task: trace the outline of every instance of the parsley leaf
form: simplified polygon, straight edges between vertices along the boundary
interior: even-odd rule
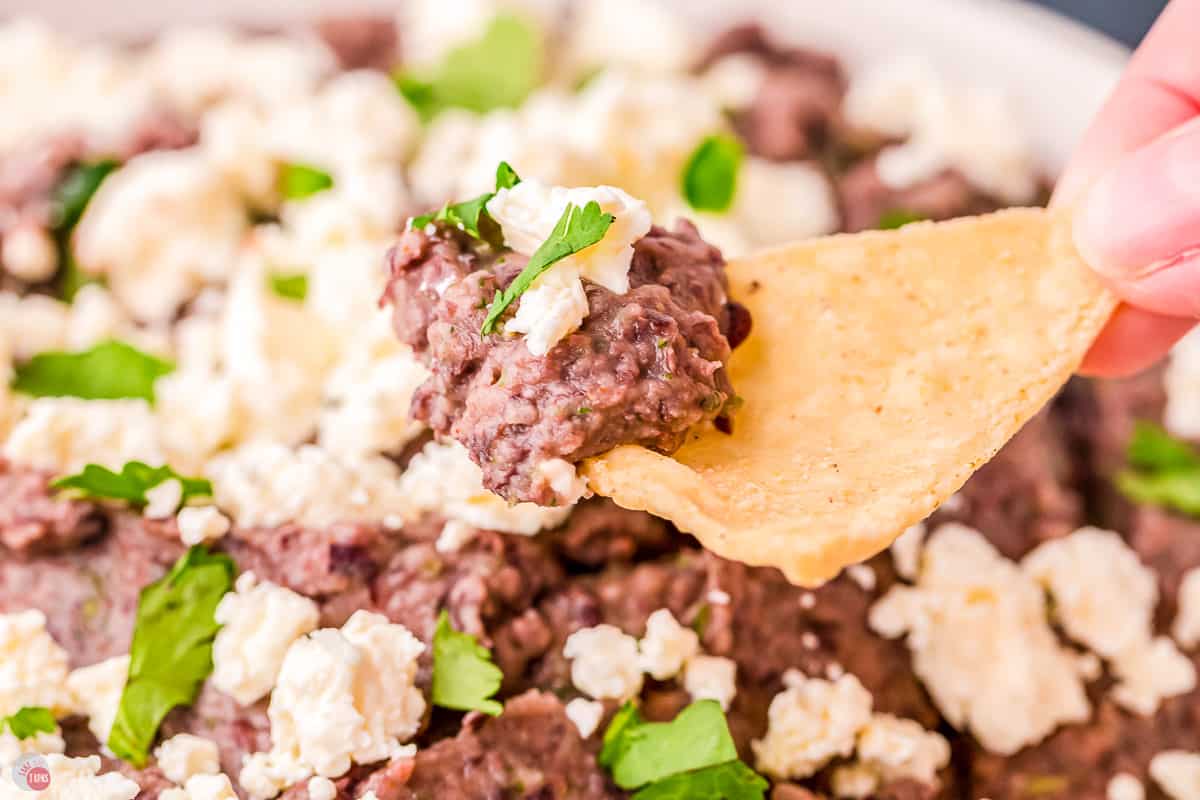
[[[769,787],[769,783],[741,761],[735,760],[695,770],[676,774],[654,782],[634,794],[632,800],[761,800]]]
[[[109,399],[140,398],[154,403],[154,381],[174,370],[174,364],[142,352],[119,340],[108,340],[82,352],[49,351],[38,354],[24,364],[16,367],[11,386],[15,391],[35,396],[71,396],[86,399]]]
[[[877,224],[877,229],[882,230],[894,230],[915,222],[925,221],[929,218],[921,214],[903,209],[891,209],[882,213]]]
[[[491,698],[500,687],[503,677],[501,670],[492,662],[490,652],[476,641],[474,636],[453,630],[447,610],[443,610],[439,616],[433,640],[433,671],[431,697],[434,705],[457,710],[477,710],[495,717],[502,712],[502,704]]]
[[[146,492],[168,480],[178,480],[183,488],[182,504],[186,505],[191,498],[212,495],[212,484],[206,479],[184,477],[166,465],[155,468],[138,461],[126,462],[119,474],[97,464],[87,464],[81,472],[57,479],[51,483],[51,488],[58,490],[72,490],[87,498],[123,500],[135,506],[144,506],[148,502]]]
[[[278,178],[278,191],[283,198],[290,200],[301,200],[331,188],[334,183],[332,176],[319,168],[304,164],[296,163],[288,163],[281,167]]]
[[[285,299],[301,302],[305,301],[308,291],[308,276],[303,273],[272,273],[268,278],[270,287],[276,295]]]
[[[539,83],[544,59],[542,39],[538,31],[521,17],[506,12],[494,17],[480,38],[449,51],[439,65],[426,73],[398,73],[393,77],[398,90],[426,121],[446,109],[455,107],[483,113],[500,108],[516,108]]]
[[[1167,507],[1187,515],[1200,517],[1200,454],[1188,445],[1173,438],[1165,431],[1152,423],[1138,421],[1127,449],[1127,457],[1131,467],[1116,476],[1116,485],[1127,497],[1135,502]]]
[[[61,267],[58,283],[59,294],[66,302],[71,302],[82,286],[99,280],[82,271],[75,260],[70,241],[73,230],[99,186],[120,164],[116,160],[106,159],[100,161],[77,163],[69,170],[53,191],[50,200],[50,223],[58,248]]]
[[[539,276],[557,262],[599,242],[604,236],[614,220],[614,215],[602,212],[597,201],[590,201],[582,209],[573,204],[569,204],[547,240],[540,245],[522,271],[503,292],[497,291],[481,329],[481,335],[487,335],[493,332],[498,319],[517,297],[524,293]]]
[[[614,782],[623,789],[634,789],[680,773],[698,770],[736,760],[738,756],[720,704],[712,700],[700,700],[689,705],[669,723],[645,723],[636,711],[628,712],[623,708],[606,731],[599,763],[611,767]]]
[[[49,709],[38,706],[26,706],[21,708],[15,713],[6,717],[0,718],[0,733],[7,726],[17,740],[22,740],[30,738],[41,732],[54,733],[57,729],[57,725],[54,715]]]
[[[728,211],[732,204],[736,193],[738,172],[744,156],[744,148],[739,140],[727,134],[717,134],[706,137],[691,154],[683,170],[681,191],[689,206],[695,210],[720,213]]]
[[[497,192],[503,189],[510,189],[521,183],[521,178],[507,161],[501,161],[497,167],[495,179],[495,189]]]
[[[486,205],[500,189],[510,189],[519,184],[521,179],[514,169],[504,160],[498,164],[495,180],[495,190],[456,204],[447,204],[434,213],[411,218],[408,227],[419,230],[432,222],[442,222],[461,229],[476,238],[486,240],[498,247],[502,245],[498,224],[487,214]]]
[[[188,549],[165,577],[145,587],[140,595],[131,649],[130,669],[116,718],[107,744],[116,755],[140,768],[144,765],[162,719],[173,707],[192,704],[202,683],[212,671],[212,643],[219,627],[213,616],[219,600],[231,589],[235,571],[234,563],[227,555],[210,553],[200,545]]]

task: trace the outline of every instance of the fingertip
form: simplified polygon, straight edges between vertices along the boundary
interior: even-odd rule
[[[1124,377],[1145,369],[1165,356],[1172,346],[1197,323],[1192,319],[1165,316],[1123,304],[1115,312],[1087,354],[1080,368],[1080,373],[1094,377]]]

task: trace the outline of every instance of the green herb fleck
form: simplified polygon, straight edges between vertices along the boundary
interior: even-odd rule
[[[308,291],[308,276],[303,273],[272,273],[269,277],[269,286],[278,297],[302,303],[306,298]]]
[[[1187,444],[1173,438],[1161,428],[1149,422],[1138,421],[1126,451],[1130,467],[1116,476],[1116,485],[1127,497],[1135,502],[1163,506],[1190,516],[1200,516],[1200,454]]]
[[[328,189],[335,185],[332,176],[328,173],[316,167],[298,163],[286,163],[280,169],[278,180],[278,190],[281,196],[288,200],[301,200]]]
[[[894,230],[915,222],[926,221],[928,218],[918,213],[903,209],[891,209],[883,213],[878,221],[877,228],[881,230]]]
[[[47,351],[36,355],[25,364],[17,366],[11,386],[15,391],[35,396],[71,396],[86,399],[108,399],[141,398],[153,404],[155,380],[175,370],[172,363],[144,353],[125,343],[115,340],[108,340],[82,352]]]
[[[580,406],[575,413],[578,416],[585,416],[592,413],[593,409],[588,406]]]
[[[432,698],[434,705],[457,710],[477,710],[492,716],[500,715],[502,704],[491,698],[500,687],[503,677],[501,670],[492,662],[490,652],[478,643],[474,636],[453,630],[447,610],[443,610],[439,616],[433,640],[433,659]]]
[[[611,768],[613,779],[620,788],[632,790],[678,774],[735,761],[738,756],[721,706],[714,700],[700,700],[689,705],[670,722],[648,724],[630,704],[620,710],[606,731],[599,759],[602,765]]]
[[[633,795],[633,800],[762,800],[769,786],[768,782],[742,762],[736,760],[670,776],[650,784]]]
[[[50,202],[50,225],[58,247],[61,268],[58,280],[58,294],[67,302],[72,302],[79,289],[89,283],[98,282],[97,278],[88,275],[81,270],[74,256],[70,240],[74,229],[90,201],[103,181],[120,166],[119,162],[109,159],[79,163],[72,166],[53,191]]]
[[[21,708],[15,713],[6,717],[0,718],[0,733],[7,726],[15,738],[19,740],[29,739],[39,733],[54,733],[57,729],[57,725],[54,715],[49,709],[38,706],[26,706]]]
[[[491,335],[500,316],[538,277],[555,263],[595,244],[601,240],[614,220],[614,215],[602,212],[597,202],[591,201],[581,208],[573,204],[569,204],[547,240],[540,245],[522,271],[503,292],[497,291],[481,329],[481,335]]]
[[[708,603],[703,603],[699,608],[690,626],[702,639],[711,620],[712,610],[712,606]]]
[[[495,191],[483,194],[469,200],[446,205],[434,213],[411,218],[408,226],[413,229],[421,229],[432,222],[441,222],[459,228],[475,238],[485,240],[497,247],[503,246],[498,225],[488,214],[486,208],[488,202],[502,189],[509,189],[519,184],[522,180],[507,162],[501,161],[497,168],[495,182]]]
[[[1030,796],[1038,796],[1059,794],[1065,791],[1070,787],[1070,783],[1066,776],[1050,774],[1032,775],[1027,778],[1025,786],[1025,793]]]
[[[144,765],[161,721],[172,708],[192,704],[202,683],[212,671],[212,643],[219,627],[214,618],[215,607],[232,585],[235,572],[234,562],[227,555],[210,553],[202,546],[194,546],[184,554],[165,577],[145,587],[140,594],[130,654],[131,658],[129,675],[123,691],[117,715],[107,744],[116,755],[140,768]]]
[[[698,211],[720,213],[728,211],[732,204],[736,193],[738,173],[744,156],[744,149],[740,141],[728,134],[715,134],[707,137],[698,145],[687,161],[682,174],[682,193],[689,206]]]
[[[501,161],[497,167],[495,179],[495,189],[497,192],[503,189],[510,189],[521,183],[521,178],[507,161]]]
[[[501,108],[514,108],[520,105],[540,80],[544,58],[542,39],[538,30],[516,14],[502,13],[494,17],[480,38],[449,51],[440,64],[428,71],[397,73],[394,78],[398,90],[426,121],[448,108],[462,108],[481,113]]]
[[[60,478],[51,483],[51,488],[58,490],[69,490],[85,498],[122,500],[138,508],[147,504],[146,492],[169,480],[178,480],[183,490],[181,503],[185,505],[191,498],[212,496],[212,485],[207,479],[184,477],[168,466],[152,467],[140,461],[126,462],[119,474],[97,464],[87,464],[80,473]]]

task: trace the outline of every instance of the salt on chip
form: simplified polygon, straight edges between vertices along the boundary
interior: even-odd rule
[[[709,426],[697,429],[673,457],[626,445],[581,465],[592,489],[627,508],[645,510],[669,519],[721,556],[753,564],[780,567],[792,582],[812,585],[834,577],[842,568],[879,552],[951,495],[1041,408],[1069,378],[1117,303],[1082,261],[1072,245],[1068,214],[1018,208],[978,218],[909,225],[897,231],[828,237],[767,252],[729,265],[731,295],[750,308],[755,330],[729,361],[730,378],[744,401],[730,435]]]

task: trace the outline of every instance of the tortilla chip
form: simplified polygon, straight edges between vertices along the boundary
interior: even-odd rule
[[[910,225],[901,230],[832,237],[771,251],[730,265],[731,295],[749,307],[755,323],[752,335],[733,355],[729,367],[734,386],[745,401],[730,436],[706,425],[671,458],[636,446],[621,447],[580,465],[593,490],[628,508],[646,510],[672,521],[719,555],[751,564],[778,566],[794,583],[816,584],[883,549],[909,526],[923,519],[956,490],[1045,404],[1074,371],[1117,303],[1075,253],[1066,216],[1021,208],[978,218]]]

